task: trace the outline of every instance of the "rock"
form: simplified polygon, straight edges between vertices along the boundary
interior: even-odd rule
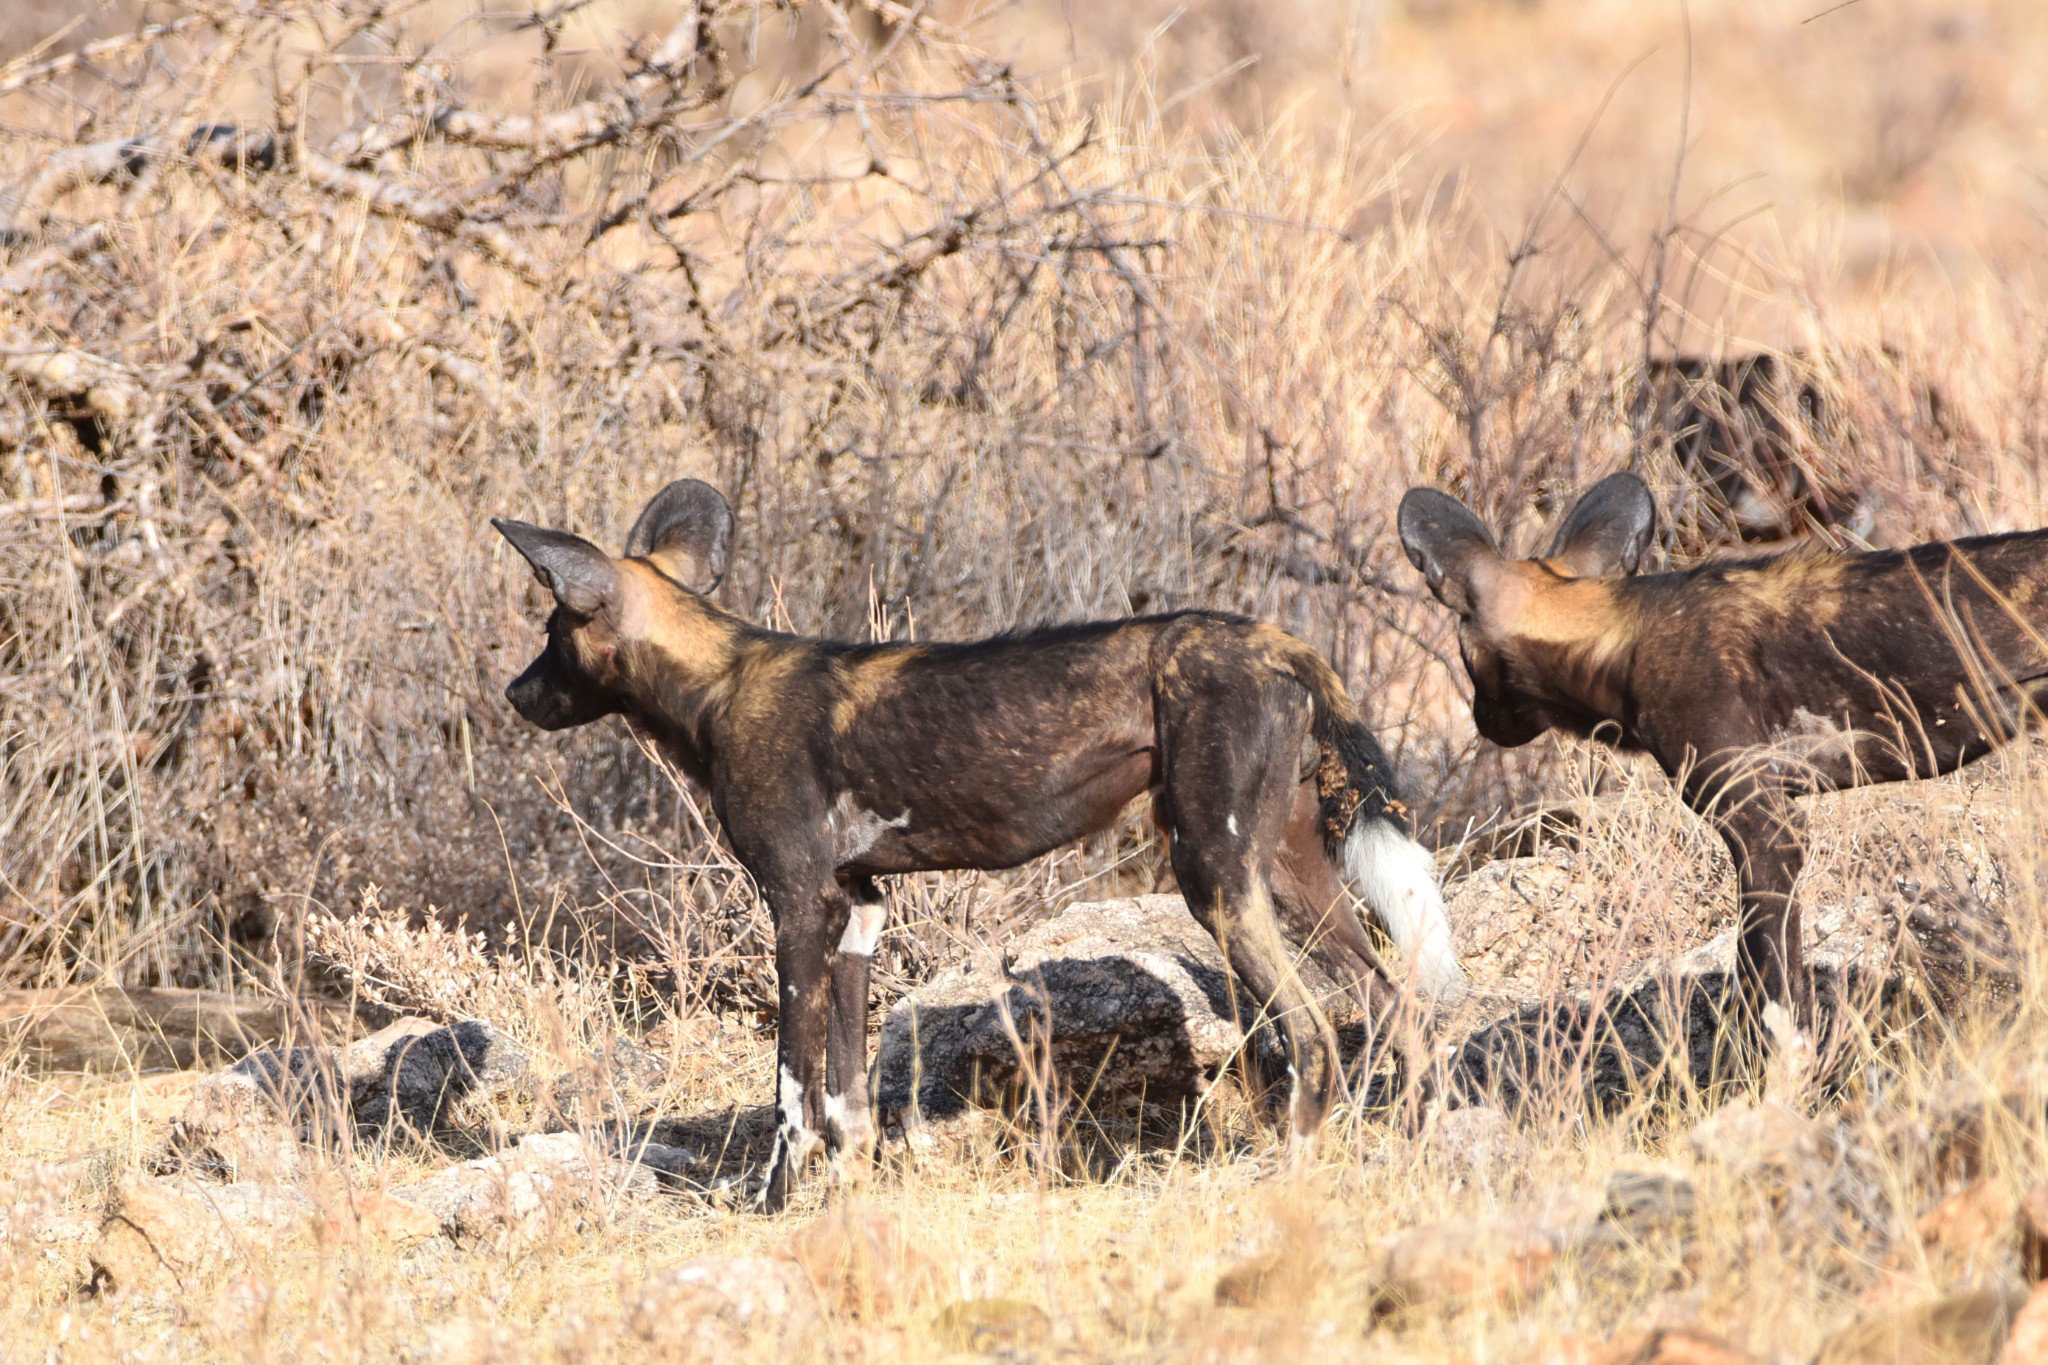
[[[2037,1285],[2014,1317],[2011,1331],[1999,1360],[2001,1365],[2048,1365],[2048,1285]]]
[[[813,1221],[794,1235],[789,1242],[790,1255],[806,1273],[821,1302],[844,1316],[873,1317],[913,1307],[934,1297],[942,1284],[936,1264],[907,1240],[897,1219],[842,1207]]]
[[[1320,1277],[1320,1267],[1297,1247],[1285,1246],[1279,1249],[1249,1256],[1232,1264],[1219,1274],[1212,1296],[1217,1306],[1244,1308],[1298,1305],[1312,1293]]]
[[[1035,1304],[1013,1299],[995,1298],[960,1300],[949,1303],[938,1312],[934,1322],[935,1332],[941,1342],[955,1350],[991,1355],[1027,1352],[1047,1339],[1052,1323],[1046,1312]]]
[[[344,1048],[308,1047],[264,1049],[201,1081],[172,1125],[166,1152],[178,1162],[238,1178],[287,1178],[297,1168],[299,1143],[332,1141],[351,1124],[359,1135],[379,1137],[395,1132],[427,1135],[465,1116],[463,1111],[505,1090],[529,1073],[530,1056],[513,1038],[475,1020],[447,1026],[407,1018]]]
[[[1735,1348],[1713,1335],[1691,1329],[1677,1329],[1625,1336],[1602,1342],[1575,1339],[1562,1342],[1544,1359],[1554,1365],[1763,1365],[1759,1358]]]
[[[379,1248],[393,1248],[419,1244],[441,1235],[444,1227],[440,1216],[411,1200],[376,1190],[346,1191],[321,1212],[320,1229],[324,1244],[357,1241]]]
[[[1827,1338],[1815,1357],[1813,1365],[1992,1365],[2014,1321],[2021,1300],[2000,1290],[1966,1291],[1929,1302],[1877,1314]]]
[[[219,991],[72,987],[55,989],[0,992],[0,1054],[21,1057],[33,1071],[131,1072],[219,1065],[286,1038],[311,1033],[346,1038],[354,1025],[346,1007],[316,1000],[281,1001]]]
[[[346,1049],[341,1066],[349,1082],[350,1109],[358,1127],[378,1132],[408,1130],[421,1135],[430,1134],[452,1118],[457,1106],[474,1105],[501,1092],[527,1075],[532,1062],[525,1048],[505,1034],[479,1021],[465,1020],[445,1027],[420,1029],[423,1021],[404,1020]]]
[[[1539,1290],[1556,1260],[1559,1239],[1545,1229],[1519,1222],[1438,1224],[1410,1230],[1379,1251],[1371,1278],[1371,1305],[1375,1317],[1440,1302],[1514,1303]]]
[[[1521,1133],[1507,1114],[1491,1105],[1471,1105],[1438,1113],[1427,1139],[1452,1169],[1489,1183],[1495,1172],[1518,1164],[1525,1151]]]
[[[636,1163],[654,1173],[665,1187],[684,1189],[702,1189],[715,1174],[718,1163],[715,1157],[693,1147],[675,1146],[651,1142],[624,1142],[611,1149],[613,1155],[622,1160]]]
[[[333,1067],[322,1062],[326,1049],[298,1048],[259,1052],[199,1082],[171,1126],[165,1148],[175,1163],[231,1179],[291,1180],[300,1167],[302,1141],[320,1141],[337,1133],[345,1105],[341,1078]]]
[[[530,1245],[557,1224],[580,1225],[587,1213],[616,1191],[643,1197],[655,1193],[655,1177],[645,1168],[611,1158],[575,1132],[529,1136],[507,1151],[444,1170],[423,1181],[393,1190],[392,1194],[427,1211],[438,1220],[440,1231],[455,1239],[483,1241],[501,1247]]]
[[[888,1128],[956,1118],[975,1105],[999,1102],[1019,1083],[1020,1047],[1033,1054],[1049,1046],[1053,1072],[1087,1092],[1092,1106],[1138,1096],[1166,1100],[1201,1094],[1246,1041],[1232,1006],[1233,985],[1217,944],[1193,919],[1179,896],[1158,895],[1074,906],[1010,944],[1008,969],[974,965],[948,970],[897,1003],[885,1021],[877,1065],[880,1121]],[[1315,974],[1311,988],[1329,994],[1328,981]]]
[[[88,1257],[102,1221],[97,1211],[87,1212],[89,1180],[81,1169],[83,1163],[58,1164],[31,1162],[17,1166],[13,1175],[0,1181],[0,1245],[17,1254],[12,1266],[19,1272],[27,1259],[40,1286],[63,1293],[74,1291],[89,1275]]]
[[[1888,1136],[1888,1144],[1895,1157],[1914,1166],[1925,1165],[1932,1180],[1941,1183],[1974,1180],[1985,1174],[1995,1132],[2003,1129],[2010,1139],[2024,1143],[2048,1113],[2048,1070],[2028,1068],[2009,1086],[1986,1098],[1980,1086],[1959,1086],[1930,1105],[1927,1116],[1899,1124]]]
[[[1609,1177],[1597,1221],[1628,1236],[1640,1243],[1660,1237],[1685,1240],[1693,1236],[1696,1229],[1697,1193],[1693,1183],[1668,1171],[1618,1171]]]
[[[765,1356],[779,1347],[792,1348],[814,1340],[822,1325],[820,1308],[807,1274],[793,1261],[784,1258],[706,1256],[660,1271],[648,1279],[628,1310],[628,1330],[655,1355],[678,1360],[709,1360],[745,1349],[750,1358]]]
[[[1472,976],[1529,998],[1626,985],[1633,973],[1617,973],[1616,964],[1666,961],[1699,951],[1690,968],[1726,968],[1732,960],[1732,938],[1715,930],[1733,923],[1736,904],[1735,873],[1718,839],[1669,792],[1579,803],[1566,817],[1574,830],[1532,855],[1486,862],[1446,891],[1455,951]],[[2001,780],[1997,768],[1981,767],[1942,781],[1878,785],[1805,800],[1811,850],[1800,884],[1810,962],[1825,967],[1884,962],[1903,917],[1930,957],[1926,965],[1950,974],[1975,956],[1997,971],[2002,950],[1994,922],[2017,884],[2009,865],[2014,851],[2031,847],[2017,802],[1981,799],[1980,788]],[[1655,877],[1643,876],[1640,850],[1656,845]],[[1696,919],[1670,915],[1673,903],[1703,907]]]
[[[311,1232],[316,1213],[308,1197],[289,1187],[254,1183],[218,1185],[187,1177],[161,1179],[133,1170],[119,1179],[90,1259],[104,1287],[123,1292],[189,1292],[213,1280],[252,1247],[269,1254]]]
[[[486,1318],[462,1316],[427,1328],[424,1339],[425,1349],[420,1358],[435,1365],[496,1365],[500,1362],[531,1357],[532,1339],[514,1327]]]
[[[1916,1220],[1915,1229],[1920,1244],[1942,1280],[1949,1282],[1972,1282],[1993,1270],[2012,1244],[2017,1203],[2000,1182],[1982,1178],[1940,1202]]]
[[[553,1107],[566,1114],[580,1113],[586,1121],[600,1121],[624,1108],[628,1112],[642,1112],[654,1102],[672,1075],[669,1059],[625,1038],[608,1039],[601,1051],[587,1055],[580,1064],[556,1078],[550,1091]]]
[[[1824,1173],[1834,1142],[1823,1127],[1782,1102],[1739,1100],[1728,1103],[1696,1125],[1688,1134],[1688,1143],[1699,1160],[1723,1167],[1740,1176],[1756,1176],[1772,1173],[1796,1175],[1820,1167]]]

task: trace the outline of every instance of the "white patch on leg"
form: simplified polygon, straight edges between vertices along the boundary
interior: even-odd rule
[[[822,1143],[822,1135],[809,1130],[804,1115],[804,1088],[792,1071],[787,1066],[780,1068],[778,1105],[780,1122],[778,1136],[793,1175],[803,1169]]]
[[[1238,835],[1239,831],[1238,825],[1234,812],[1227,817],[1227,830],[1233,836]]]
[[[1421,990],[1432,995],[1462,994],[1466,978],[1454,950],[1432,856],[1426,850],[1383,819],[1361,819],[1345,841],[1344,873],[1409,961],[1414,979]]]
[[[838,953],[869,957],[873,955],[886,920],[886,907],[881,904],[864,904],[853,906],[837,949]]]
[[[1762,1011],[1762,1019],[1769,1038],[1770,1054],[1765,1067],[1765,1092],[1767,1097],[1788,1102],[1797,1102],[1805,1093],[1816,1069],[1817,1061],[1814,1041],[1798,1025],[1791,1011],[1779,1001],[1768,1001]]]
[[[839,1184],[858,1183],[865,1179],[871,1159],[874,1131],[864,1105],[857,1109],[843,1096],[829,1093],[823,1102],[827,1126],[836,1132],[838,1145],[831,1155],[832,1176]]]

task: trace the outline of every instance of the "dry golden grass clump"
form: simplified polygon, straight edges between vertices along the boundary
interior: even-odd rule
[[[15,1030],[0,1061],[0,1356],[940,1358],[1602,1360],[1613,1341],[1695,1328],[1765,1360],[1807,1360],[1926,1310],[1966,1336],[2035,1278],[2027,1199],[2045,1171],[2036,759],[1833,808],[1823,871],[1885,967],[1899,916],[1940,890],[2012,926],[2001,989],[1865,1001],[1847,1080],[1721,1111],[1678,1082],[1587,1111],[1569,1052],[1547,1064],[1563,1101],[1340,1123],[1315,1170],[1284,1182],[1257,1097],[1223,1084],[1187,1126],[1065,1107],[1055,1134],[995,1127],[948,1158],[891,1163],[822,1230],[735,1215],[721,1179],[745,1164],[770,1087],[768,926],[690,789],[620,730],[535,735],[499,697],[537,640],[542,601],[485,523],[503,512],[620,543],[631,509],[679,474],[716,481],[740,515],[727,605],[773,626],[849,637],[972,636],[1031,622],[1205,605],[1273,618],[1326,651],[1371,712],[1444,866],[1535,907],[1460,945],[1524,998],[1603,989],[1724,929],[1726,865],[1654,779],[1564,742],[1505,754],[1472,736],[1452,638],[1390,534],[1401,491],[1438,483],[1526,546],[1575,487],[1629,464],[1657,487],[1671,561],[1730,550],[1733,525],[1637,396],[1656,361],[1796,347],[1837,417],[1790,438],[1813,477],[1854,489],[1857,516],[1815,535],[1882,545],[2045,522],[2039,103],[2048,27],[2033,4],[1785,6],[1474,1],[1107,6],[576,0],[519,13],[427,0],[7,7],[0,27],[0,987],[327,991],[379,1011],[483,1018],[530,1050],[552,1085],[642,1041],[667,1069],[635,1092],[524,1090],[452,1137],[391,1143],[322,1138],[256,1235],[209,1233],[167,1283],[122,1286],[93,1259],[109,1231],[216,1198],[155,1166],[196,1074],[43,1075]],[[877,979],[890,995],[1065,901],[1165,885],[1146,824],[1011,874],[897,879]],[[423,1231],[405,1188],[549,1125],[606,1145],[655,1114],[687,1160],[659,1191],[611,1166],[536,1190],[516,1239]],[[747,1297],[685,1261],[749,1257]]]

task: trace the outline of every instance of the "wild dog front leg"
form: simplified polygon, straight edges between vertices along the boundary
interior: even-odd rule
[[[775,1144],[760,1202],[763,1212],[779,1212],[785,1205],[799,1173],[821,1146],[826,1129],[825,1098],[827,1091],[825,1069],[831,1010],[830,956],[835,936],[844,926],[830,923],[829,902],[815,883],[769,881],[763,885],[775,921],[776,953],[780,1003]]]
[[[1786,1009],[1797,1028],[1809,1033],[1814,1023],[1812,982],[1804,963],[1801,916],[1792,892],[1805,858],[1803,823],[1790,795],[1778,784],[1752,779],[1728,784],[1719,794],[1710,815],[1727,846],[1738,873],[1740,908],[1736,973],[1747,1042],[1760,1049],[1770,1043],[1765,1011],[1772,1003]]]
[[[832,1010],[827,1052],[827,1092],[824,1104],[826,1149],[840,1181],[857,1181],[866,1174],[876,1140],[867,1084],[867,1027],[870,966],[885,920],[885,908],[873,880],[858,876],[844,889],[835,885],[826,894],[833,907],[827,919],[842,926],[832,955]]]

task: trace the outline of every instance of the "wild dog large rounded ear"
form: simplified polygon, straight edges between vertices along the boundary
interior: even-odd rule
[[[1640,476],[1621,470],[1602,479],[1580,497],[1560,527],[1545,558],[1568,576],[1590,579],[1637,572],[1657,527],[1654,499]]]
[[[536,579],[552,592],[560,606],[575,615],[592,617],[618,599],[618,571],[604,551],[575,535],[505,518],[492,518],[492,524],[532,566]]]
[[[1414,488],[1402,498],[1397,519],[1402,544],[1411,562],[1422,572],[1433,594],[1444,604],[1465,617],[1473,613],[1473,572],[1478,566],[1499,559],[1496,544],[1489,530],[1458,500],[1436,489]]]
[[[731,506],[717,489],[699,480],[686,478],[669,483],[650,500],[635,522],[627,538],[626,556],[650,558],[665,574],[695,593],[708,594],[721,582],[727,568],[734,522]]]

